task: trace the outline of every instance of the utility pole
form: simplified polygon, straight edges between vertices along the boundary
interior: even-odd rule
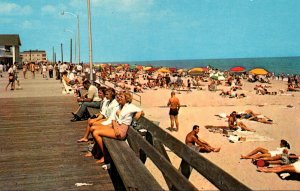
[[[53,64],[55,64],[55,60],[54,55],[55,55],[54,51],[54,47],[53,45],[52,52],[52,60]]]
[[[61,61],[63,64],[63,44],[61,42]]]
[[[70,64],[72,64],[72,37],[70,40]]]
[[[89,45],[89,58],[90,74],[90,80],[93,85],[93,68],[92,53],[92,38],[91,23],[91,17],[90,4],[90,0],[87,0],[88,14],[88,29]]]

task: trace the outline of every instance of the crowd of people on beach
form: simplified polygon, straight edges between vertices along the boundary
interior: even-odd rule
[[[132,103],[132,93],[142,93],[149,90],[167,89],[171,89],[171,96],[166,104],[169,108],[170,126],[170,132],[179,131],[179,122],[178,117],[181,104],[175,93],[185,92],[188,93],[195,91],[205,90],[207,85],[207,90],[213,92],[220,91],[219,95],[223,97],[234,98],[246,98],[248,93],[242,90],[246,82],[254,83],[253,88],[256,95],[275,95],[282,94],[288,91],[300,91],[299,83],[300,79],[299,75],[287,76],[287,90],[270,91],[271,85],[270,79],[275,79],[275,74],[263,76],[238,73],[223,72],[224,80],[215,79],[210,77],[210,74],[219,73],[220,71],[213,69],[209,69],[199,75],[191,75],[187,72],[162,73],[148,72],[141,69],[130,69],[124,66],[119,70],[108,65],[104,67],[90,71],[87,66],[69,64],[60,62],[53,64],[47,62],[37,63],[31,62],[22,64],[23,79],[27,79],[27,71],[30,71],[33,80],[35,78],[35,74],[40,72],[44,79],[53,78],[62,82],[74,89],[76,100],[78,104],[78,109],[72,113],[72,117],[71,122],[86,120],[88,121],[84,130],[83,136],[78,139],[78,143],[92,142],[94,146],[89,148],[85,156],[89,157],[94,156],[97,160],[96,162],[104,165],[104,158],[103,137],[107,137],[122,140],[126,139],[128,129],[134,118],[137,119],[144,114],[141,109]],[[258,148],[246,155],[242,155],[240,159],[252,159],[252,163],[258,165],[258,171],[265,172],[284,172],[300,173],[300,164],[298,155],[288,153],[290,147],[287,141],[281,139],[280,149],[277,149],[278,152],[272,152],[263,148]],[[225,117],[227,121],[226,129],[234,131],[238,130],[255,132],[255,129],[249,127],[241,121],[245,119],[267,124],[273,124],[273,120],[263,115],[250,110],[242,112],[233,111]],[[219,152],[221,148],[212,146],[203,139],[198,137],[199,129],[199,125],[194,125],[191,132],[186,135],[185,144],[198,152]],[[17,63],[7,66],[0,63],[0,78],[7,71],[9,82],[5,88],[6,90],[10,84],[11,90],[15,89],[15,81],[20,87],[17,67]],[[94,108],[98,109],[98,113],[91,116],[87,108]],[[97,78],[92,82],[87,79],[90,72]],[[112,83],[112,87],[105,86],[106,82]],[[277,165],[268,169],[266,165]],[[278,79],[285,78],[281,74]]]

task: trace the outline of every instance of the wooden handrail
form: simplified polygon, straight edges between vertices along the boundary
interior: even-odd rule
[[[156,139],[171,150],[179,157],[191,166],[207,179],[214,185],[221,190],[251,190],[251,189],[232,176],[197,152],[193,150],[189,147],[163,130],[158,126],[148,119],[142,116],[139,120],[140,127],[146,129],[152,136],[155,142]],[[138,139],[136,135],[129,131],[129,137],[134,135],[134,139],[137,140],[140,149],[144,151],[146,155],[150,157],[152,161],[156,164],[153,160],[158,160],[154,158],[161,158],[161,157],[165,158],[164,154],[152,156],[155,149],[148,149],[149,145],[142,142],[142,140]],[[164,171],[163,174],[167,176],[173,185],[175,185],[174,179],[170,179],[168,175],[172,171]],[[156,166],[161,170],[163,168],[160,166]]]

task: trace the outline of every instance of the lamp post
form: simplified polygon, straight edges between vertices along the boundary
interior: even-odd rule
[[[88,29],[89,45],[89,57],[90,73],[90,80],[93,84],[93,65],[92,61],[93,63],[92,58],[92,38],[91,23],[91,17],[90,4],[90,0],[87,0],[88,16]]]
[[[64,63],[63,58],[63,44],[61,42],[61,62]]]
[[[76,50],[77,52],[76,47],[76,34],[75,32],[74,38],[74,62],[76,63],[77,56],[76,55]],[[73,31],[68,29],[64,29],[65,32],[69,32],[73,34],[74,34],[74,32]]]
[[[80,64],[80,22],[79,15],[77,15],[73,13],[65,11],[63,11],[62,10],[61,15],[63,15],[67,14],[72,15],[72,16],[77,18],[77,32],[78,36],[77,34],[78,42],[78,64]]]

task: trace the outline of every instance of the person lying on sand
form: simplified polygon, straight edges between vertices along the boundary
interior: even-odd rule
[[[201,152],[219,152],[221,147],[215,148],[211,146],[206,142],[203,140],[199,139],[197,134],[199,133],[199,126],[194,124],[193,129],[190,133],[187,134],[185,141],[186,145],[190,146],[191,147],[195,150]]]
[[[240,130],[249,131],[255,132],[255,130],[253,129],[248,128],[245,124],[240,121],[237,120],[237,115],[236,111],[233,111],[230,115],[228,121],[228,128],[232,130],[236,130],[240,128],[242,129]]]
[[[280,154],[270,157],[263,157],[259,159],[252,159],[252,163],[256,165],[257,165],[258,161],[262,161],[265,163],[263,164],[272,165],[284,165],[291,164],[295,162],[299,159],[300,155],[292,154],[288,154],[288,150],[284,150],[282,154]]]
[[[241,159],[257,159],[265,157],[272,157],[278,155],[279,155],[285,152],[286,154],[290,148],[290,147],[289,143],[285,140],[281,140],[280,143],[280,147],[273,151],[270,151],[264,148],[260,147],[257,148],[250,152],[249,154],[245,155],[241,155]]]
[[[299,160],[294,163],[280,166],[272,167],[259,167],[258,166],[257,171],[261,172],[270,173],[278,173],[285,172],[296,173],[300,173],[300,160]]]
[[[291,83],[289,84],[288,85],[287,91],[300,91],[300,88],[293,87],[295,86]]]

